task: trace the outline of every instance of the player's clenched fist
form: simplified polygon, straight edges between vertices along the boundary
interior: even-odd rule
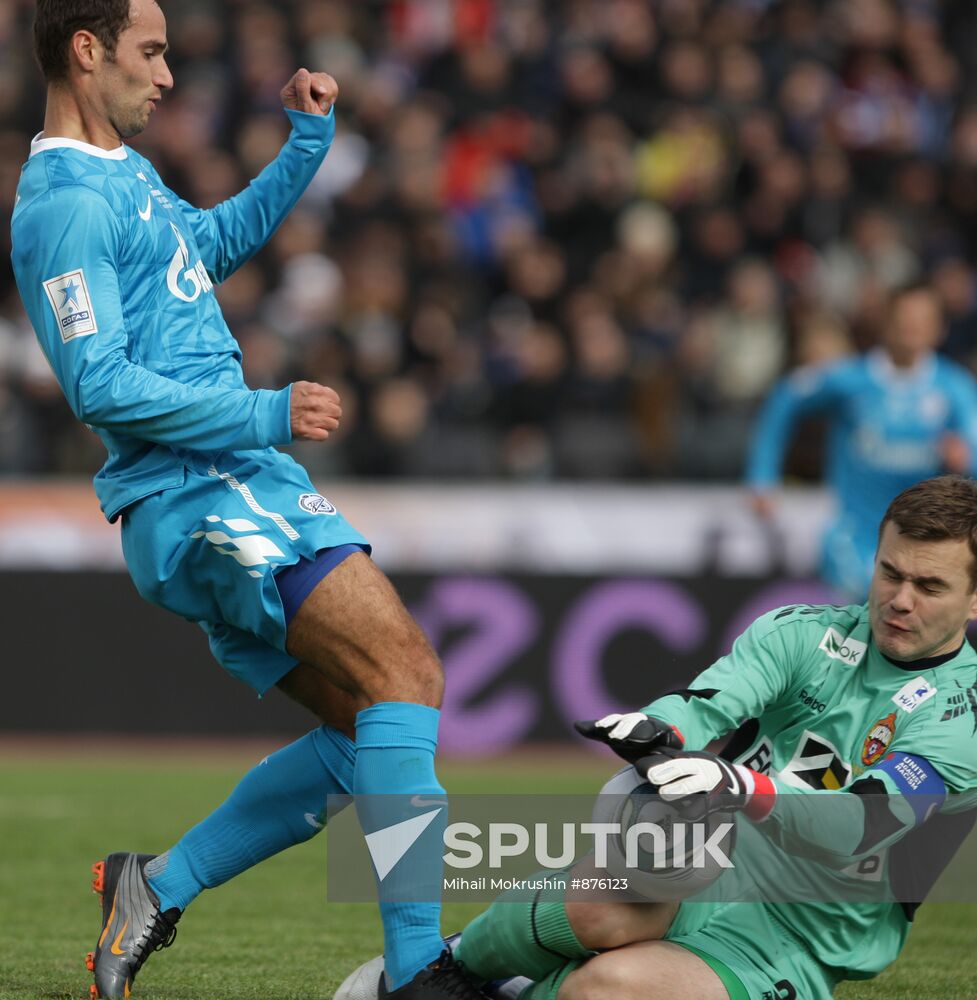
[[[304,68],[297,71],[281,91],[281,99],[285,108],[312,114],[327,115],[338,96],[339,88],[335,80],[327,74],[319,72],[311,73]]]
[[[331,388],[307,381],[300,381],[292,384],[290,410],[291,428],[293,438],[319,441],[328,439],[330,432],[338,428],[342,412],[338,394]]]

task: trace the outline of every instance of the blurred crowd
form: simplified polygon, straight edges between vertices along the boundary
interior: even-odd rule
[[[889,289],[922,276],[935,283],[946,310],[948,355],[977,368],[977,5],[970,0],[309,0],[164,0],[175,85],[135,144],[177,192],[204,208],[233,195],[274,156],[288,131],[278,92],[297,66],[328,71],[340,83],[337,138],[314,184],[266,249],[217,290],[227,321],[241,344],[247,380],[256,389],[306,377],[335,387],[344,399],[344,425],[334,441],[294,448],[314,475],[376,477],[630,478],[656,476],[721,479],[740,476],[755,412],[775,380],[790,367],[865,350],[878,336]],[[91,472],[102,463],[101,445],[69,414],[24,318],[8,264],[0,268],[0,474]],[[0,0],[0,237],[9,253],[9,221],[21,164],[43,119],[44,89],[30,54],[31,0]]]

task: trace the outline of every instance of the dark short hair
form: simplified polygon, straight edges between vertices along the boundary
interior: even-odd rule
[[[972,589],[977,590],[977,481],[958,475],[945,475],[922,481],[900,493],[890,504],[882,520],[879,531],[880,538],[886,524],[890,522],[895,524],[900,533],[920,541],[962,540],[968,543],[972,558],[970,577]]]
[[[130,0],[37,0],[34,28],[34,46],[35,56],[42,73],[48,82],[66,79],[68,73],[70,41],[77,31],[86,30],[95,35],[110,57],[114,56],[119,36],[130,23]]]
[[[889,307],[893,308],[904,299],[919,294],[925,294],[932,297],[942,311],[942,305],[938,291],[931,282],[924,278],[915,278],[895,286],[889,293]]]

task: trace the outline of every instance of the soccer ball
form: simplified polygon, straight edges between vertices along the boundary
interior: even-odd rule
[[[361,965],[342,983],[334,995],[333,1000],[377,1000],[379,980],[385,969],[384,957],[381,955]],[[445,937],[444,943],[453,954],[461,939],[461,932],[455,932]],[[506,993],[497,992],[498,1000],[507,1000]],[[517,997],[519,993],[513,993],[512,997]]]
[[[384,971],[384,957],[380,955],[368,961],[357,968],[344,980],[335,993],[333,1000],[377,1000],[380,977]]]
[[[607,872],[609,876],[625,879],[630,890],[651,901],[669,901],[686,899],[711,885],[727,869],[716,854],[701,849],[704,842],[714,843],[712,837],[722,830],[723,834],[717,841],[720,856],[730,858],[735,847],[736,817],[730,810],[717,810],[691,820],[673,803],[664,802],[657,794],[657,789],[638,773],[632,765],[617,772],[603,787],[595,803],[592,819],[595,823],[615,824],[620,831],[607,837]],[[654,837],[650,832],[637,834],[633,849],[635,865],[627,865],[628,831],[638,823],[649,824],[656,828]]]

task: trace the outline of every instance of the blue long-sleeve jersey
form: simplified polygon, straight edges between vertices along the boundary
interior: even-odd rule
[[[965,369],[938,355],[928,355],[911,370],[897,369],[882,350],[876,349],[861,357],[799,370],[778,383],[762,410],[755,431],[747,475],[749,485],[761,491],[780,480],[783,457],[795,422],[803,415],[822,413],[828,418],[828,436],[825,477],[836,496],[841,513],[857,535],[872,548],[882,518],[890,501],[902,490],[942,471],[939,443],[946,432],[958,433],[970,447],[971,471],[977,468],[977,383]]]
[[[167,189],[149,160],[124,145],[109,151],[70,139],[37,137],[21,174],[12,222],[13,269],[23,302],[43,349],[74,413],[97,432],[108,450],[108,459],[95,478],[96,493],[109,521],[135,500],[183,482],[185,453],[268,448],[290,442],[290,389],[251,391],[244,382],[239,347],[224,320],[213,289],[262,247],[297,201],[325,157],[335,130],[334,113],[322,117],[288,110],[293,131],[277,157],[243,192],[210,210],[198,210]]]

